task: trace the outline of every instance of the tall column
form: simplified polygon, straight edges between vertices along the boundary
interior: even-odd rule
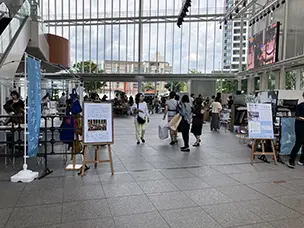
[[[301,78],[302,76],[301,69],[297,69],[296,72],[296,90],[301,90]]]
[[[141,93],[142,91],[142,81],[140,80],[138,80],[138,93]]]
[[[277,71],[272,73],[276,74],[275,75],[275,89],[279,89],[280,77],[280,73],[281,72]]]
[[[188,87],[188,89],[189,97],[192,93],[192,81],[190,78],[187,83]]]
[[[238,79],[238,91],[241,91],[242,89],[242,79]]]
[[[243,42],[244,26],[244,17],[242,13],[241,17],[241,21],[240,24],[241,22],[240,35],[240,47],[239,62],[239,72],[242,72],[243,68],[242,70],[243,66],[242,68],[243,64],[242,65],[243,61],[242,62],[243,55]],[[239,81],[240,85],[241,85],[240,79]],[[238,87],[239,89],[239,84]]]
[[[265,91],[269,90],[268,89],[268,83],[269,77],[267,73],[268,72],[264,72],[260,79],[260,90]]]
[[[283,52],[282,59],[283,61],[286,59],[287,55],[287,44],[288,38],[287,40],[288,30],[288,10],[289,6],[288,6],[289,1],[285,1],[287,2],[284,5],[284,20],[283,24],[284,28],[283,37]],[[284,65],[280,70],[279,83],[279,89],[286,89],[286,73]]]
[[[139,17],[138,26],[139,30],[138,31],[138,42],[139,40],[138,47],[138,72],[140,75],[141,71],[142,54],[143,38],[143,32],[142,17],[143,5],[143,1],[141,0],[139,0]],[[141,91],[140,89],[139,91]]]
[[[285,67],[282,67],[280,71],[279,78],[279,89],[285,90],[286,88],[286,74]]]
[[[254,78],[251,76],[250,76],[247,81],[247,94],[252,94],[250,93],[254,92]]]

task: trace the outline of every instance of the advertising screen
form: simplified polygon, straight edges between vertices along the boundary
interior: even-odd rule
[[[263,66],[264,65],[270,64],[275,62],[278,61],[278,53],[279,33],[279,29],[280,23],[278,22],[270,26],[266,29],[254,35],[253,37],[249,38],[248,62],[248,70]]]
[[[277,61],[278,60],[277,49],[278,51],[278,46],[279,28],[279,22],[276,23],[268,27],[265,31],[264,51],[263,55],[264,57],[264,63],[265,65],[273,63]]]

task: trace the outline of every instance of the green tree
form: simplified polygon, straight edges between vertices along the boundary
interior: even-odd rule
[[[165,88],[169,90],[171,93],[171,91],[178,92],[183,92],[185,91],[187,86],[186,83],[182,81],[178,82],[174,81],[169,81],[171,82],[167,82],[165,85]]]
[[[286,72],[286,89],[289,90],[294,90],[296,86],[296,78],[295,71],[290,71]]]
[[[89,73],[103,73],[103,70],[99,68],[97,64],[91,61],[86,61],[82,62],[79,62],[73,65],[74,71],[80,73],[80,72]],[[106,86],[106,82],[94,81],[90,81],[92,82],[84,82],[84,88],[86,93],[100,92],[102,89],[102,88]]]
[[[150,91],[155,89],[155,87],[154,83],[150,82],[146,83],[144,83],[143,87],[143,91]]]

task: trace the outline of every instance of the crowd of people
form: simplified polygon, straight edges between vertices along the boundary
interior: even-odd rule
[[[211,131],[218,131],[220,128],[220,113],[222,110],[221,99],[221,95],[213,96],[210,98],[203,99],[201,95],[196,96],[192,93],[190,97],[188,95],[184,95],[181,97],[174,92],[170,92],[168,99],[165,100],[163,119],[168,121],[169,124],[177,114],[181,118],[176,130],[170,129],[170,138],[171,140],[170,145],[175,145],[178,143],[177,136],[179,131],[182,135],[184,144],[180,151],[186,152],[190,152],[189,137],[190,132],[193,134],[196,140],[193,146],[196,147],[200,146],[201,142],[202,129],[205,122],[204,117],[205,112],[210,112],[211,120],[210,127]],[[145,136],[146,123],[149,122],[150,114],[149,104],[145,100],[144,94],[138,93],[135,98],[135,102],[131,108],[132,113],[134,117],[134,121],[136,129],[136,134],[137,144],[145,143],[144,135]],[[159,105],[161,101],[155,97],[153,104]],[[228,98],[232,101],[232,97]]]

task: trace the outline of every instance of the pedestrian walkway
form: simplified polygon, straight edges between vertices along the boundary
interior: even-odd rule
[[[257,162],[254,166],[250,166],[250,149],[239,143],[235,136],[227,132],[210,132],[208,125],[204,126],[201,148],[192,148],[190,153],[180,152],[179,147],[169,146],[169,141],[162,141],[158,139],[157,126],[162,116],[154,115],[148,125],[145,144],[136,145],[135,132],[132,118],[115,118],[115,142],[113,146],[115,175],[110,176],[110,168],[108,164],[100,164],[96,170],[93,165],[84,177],[79,177],[77,173],[64,171],[65,164],[60,156],[50,158],[50,168],[55,172],[45,178],[28,184],[13,184],[8,181],[11,174],[15,173],[21,167],[8,167],[0,171],[0,227],[15,228],[81,228],[118,228],[212,228],[231,227],[254,228],[303,228],[304,220],[304,167],[297,166],[295,170],[288,169],[285,165],[280,164],[276,166],[271,162],[270,164]],[[195,139],[191,137],[193,144]]]

